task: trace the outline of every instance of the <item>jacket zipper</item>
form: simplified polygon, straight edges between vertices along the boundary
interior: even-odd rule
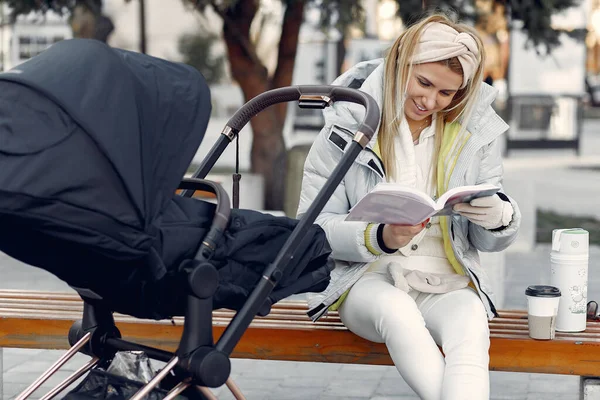
[[[475,278],[478,291],[484,294],[487,300],[491,310],[496,317],[498,317],[498,314],[494,304],[493,303],[488,295],[481,287],[480,281],[479,278],[476,273],[471,270],[471,269],[464,265],[463,266],[467,271],[464,272],[468,272]],[[463,257],[469,261],[470,262],[475,262],[465,255]],[[454,251],[454,245],[452,240],[451,243]]]
[[[493,303],[485,291],[481,289],[480,282],[478,277],[473,271],[469,269],[469,270],[471,273],[475,278],[477,282],[478,287],[480,292],[484,294],[487,300],[494,315],[497,317],[499,316],[495,307]]]
[[[469,273],[474,277],[476,281],[475,283],[479,292],[484,294],[489,304],[491,309],[495,316],[498,316],[496,309],[493,303],[488,295],[482,288],[478,277],[476,273],[474,273],[471,269],[464,265],[464,262],[461,264],[465,273]],[[452,237],[452,240],[450,240],[451,246],[454,254],[457,254],[454,242],[454,224],[452,221],[450,224],[450,229]],[[469,258],[465,255],[463,255],[464,260]],[[469,259],[470,263],[473,261]]]

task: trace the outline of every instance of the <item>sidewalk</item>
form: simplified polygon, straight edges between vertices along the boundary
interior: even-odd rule
[[[232,376],[249,399],[266,399],[289,400],[296,399],[399,400],[418,399],[393,367],[243,360],[232,359]],[[592,215],[600,218],[600,171],[582,170],[574,167],[600,165],[600,120],[586,120],[582,142],[582,157],[576,157],[569,151],[535,151],[527,150],[511,153],[505,163],[506,189],[520,201],[529,202],[528,210],[539,208],[580,215]],[[532,400],[542,399],[579,400],[579,378],[572,376],[491,372],[491,399]],[[524,291],[529,284],[549,282],[549,245],[536,245],[528,249],[517,246],[506,254],[504,308],[526,308]],[[11,399],[57,359],[62,352],[19,349],[5,349],[2,370],[4,374],[4,400]],[[70,290],[66,285],[44,271],[20,264],[0,253],[0,288],[13,288],[34,287],[41,290]],[[600,247],[592,246],[590,253],[590,278],[588,299],[600,300]],[[66,368],[72,371],[86,360],[86,356],[80,356]],[[220,399],[233,399],[226,389],[219,389]],[[50,383],[54,383],[68,374],[64,372]],[[38,398],[45,392],[41,390],[34,398]]]

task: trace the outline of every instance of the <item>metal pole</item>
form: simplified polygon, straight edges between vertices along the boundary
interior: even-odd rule
[[[144,54],[146,53],[146,25],[145,4],[145,0],[139,0],[139,10],[140,38],[140,52]]]
[[[92,336],[91,332],[88,332],[72,347],[63,355],[47,370],[39,377],[15,399],[18,400],[24,400],[28,397],[35,391],[45,382],[69,360],[78,353],[81,348],[88,342],[89,342]]]
[[[179,357],[174,357],[162,368],[158,374],[137,392],[130,400],[141,400],[147,395],[167,376],[175,367],[179,361]]]
[[[99,358],[94,357],[64,380],[58,385],[40,399],[41,400],[50,400],[65,389],[74,382],[85,373],[94,367],[100,361]]]

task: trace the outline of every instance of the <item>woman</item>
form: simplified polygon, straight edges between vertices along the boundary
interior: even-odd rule
[[[489,183],[501,186],[503,172],[499,137],[509,128],[491,107],[497,92],[483,82],[484,51],[481,41],[473,29],[438,14],[428,17],[407,29],[394,43],[386,59],[363,62],[340,76],[333,84],[360,88],[375,98],[381,110],[381,122],[376,135],[354,163],[317,220],[327,233],[337,263],[328,289],[310,299],[310,315],[315,321],[328,310],[339,310],[341,320],[352,332],[371,341],[385,343],[400,374],[422,399],[487,399],[489,395],[489,339],[488,320],[496,315],[489,279],[479,263],[478,251],[495,252],[507,248],[516,238],[520,220],[517,204],[501,190],[495,195],[456,205],[451,217],[435,217],[416,226],[398,226],[344,221],[349,209],[379,182],[388,181],[412,186],[436,197],[453,187]],[[365,110],[353,104],[340,102],[325,111],[326,124],[313,145],[306,160],[298,215],[304,213],[341,157],[363,117]]]

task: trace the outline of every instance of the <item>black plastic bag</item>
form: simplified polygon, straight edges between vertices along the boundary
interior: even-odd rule
[[[90,371],[86,378],[75,388],[64,397],[65,400],[96,400],[100,399],[121,400],[128,400],[145,384],[141,382],[132,380],[113,374],[107,372],[101,369],[97,368]],[[167,391],[160,389],[155,389],[148,394],[146,399],[151,400],[161,400],[167,395]],[[177,397],[181,400],[185,397]]]
[[[96,400],[100,399],[117,400],[128,400],[156,375],[157,371],[153,368],[147,355],[142,352],[135,352],[118,352],[110,362],[100,363],[100,365],[109,364],[106,368],[100,366],[92,369],[84,379],[62,399],[69,400]],[[170,373],[161,383],[160,387],[153,389],[144,400],[161,400],[165,398],[169,390],[176,385],[179,381]],[[189,388],[176,397],[177,400],[200,400],[205,398],[194,388]]]

